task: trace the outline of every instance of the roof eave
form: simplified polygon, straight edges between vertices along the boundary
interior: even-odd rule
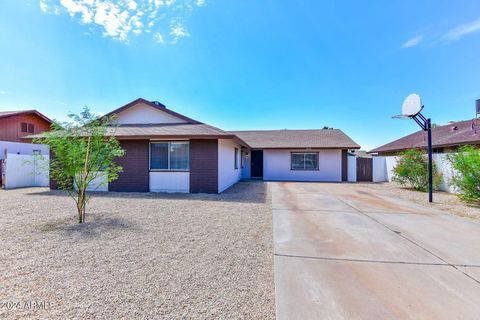
[[[16,113],[9,114],[5,115],[0,115],[0,119],[12,117],[22,115],[34,114],[38,116],[50,124],[54,123],[53,122],[53,121],[38,111],[34,109],[30,110],[23,110]]]
[[[202,122],[193,119],[180,114],[167,108],[163,105],[161,106],[157,105],[154,103],[143,98],[139,98],[129,103],[128,103],[123,106],[112,111],[102,116],[102,118],[114,115],[126,110],[135,105],[139,103],[143,103],[176,117],[186,121],[189,123],[194,124],[202,124]]]

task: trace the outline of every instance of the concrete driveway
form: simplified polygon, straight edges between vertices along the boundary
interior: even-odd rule
[[[272,197],[275,251],[275,275],[277,319],[480,319],[480,222],[450,215],[406,201],[371,193],[363,184],[336,184],[272,182],[269,185]]]

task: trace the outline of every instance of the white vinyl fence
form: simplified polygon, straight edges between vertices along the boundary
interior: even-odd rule
[[[357,180],[357,157],[353,156],[348,156],[347,160],[348,168],[347,173],[348,171],[348,182],[356,182]]]
[[[45,187],[49,186],[49,156],[42,156],[22,155],[7,153],[6,158],[4,161],[4,172],[3,181],[5,189],[25,187]]]
[[[373,157],[373,182],[391,182],[393,175],[393,170],[395,167],[400,156],[389,156],[385,157],[381,156]],[[451,193],[455,193],[455,189],[449,186],[448,182],[452,176],[453,172],[452,168],[446,159],[446,154],[442,153],[433,155],[433,160],[436,165],[437,172],[443,174],[443,182],[440,186],[440,190],[445,191]]]
[[[26,155],[41,154],[45,156],[49,156],[49,149],[47,145],[41,144],[24,143],[16,142],[4,141],[0,141],[0,159],[5,159],[6,154],[17,154]]]

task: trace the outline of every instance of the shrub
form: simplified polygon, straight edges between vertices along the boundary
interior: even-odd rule
[[[412,149],[404,152],[393,171],[393,180],[402,185],[407,185],[417,190],[424,191],[428,191],[428,159],[425,153],[417,149]],[[436,172],[436,164],[433,162],[433,188],[437,190],[442,181],[442,175]]]
[[[460,198],[466,201],[475,202],[480,201],[480,149],[473,146],[464,146],[459,148],[458,152],[449,154],[447,156],[447,160],[451,165],[453,169],[453,175],[449,182],[450,185],[458,189]]]

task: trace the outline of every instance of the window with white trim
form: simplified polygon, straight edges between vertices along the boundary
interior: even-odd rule
[[[319,170],[318,163],[318,159],[319,155],[318,153],[306,152],[292,152],[291,155],[291,170],[310,171],[314,171]]]
[[[173,141],[171,142],[154,142],[150,143],[150,170],[155,171],[155,170],[164,171],[189,171],[189,142],[183,141]]]

